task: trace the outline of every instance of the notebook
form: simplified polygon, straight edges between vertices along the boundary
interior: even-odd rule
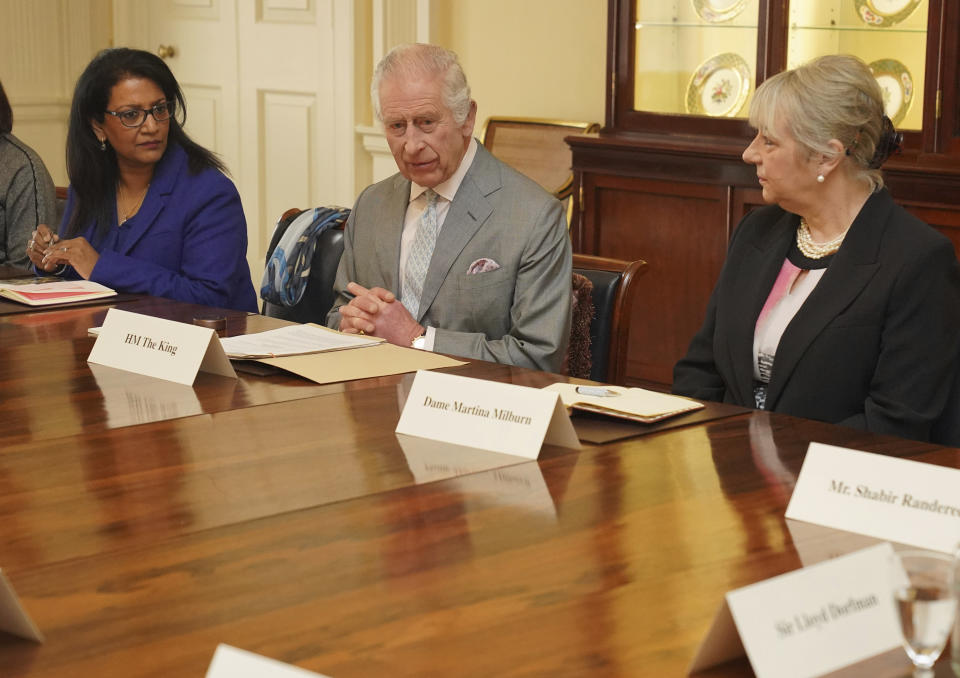
[[[597,413],[617,418],[643,423],[654,423],[670,417],[703,408],[703,404],[683,397],[670,395],[638,388],[600,385],[584,385],[556,383],[544,388],[559,392],[565,406],[570,409]]]
[[[32,306],[43,306],[73,303],[114,296],[116,291],[101,284],[85,280],[70,281],[66,280],[60,280],[52,281],[48,278],[24,278],[19,279],[0,281],[0,297]]]

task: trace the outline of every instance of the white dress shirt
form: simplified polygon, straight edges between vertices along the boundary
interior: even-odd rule
[[[411,181],[409,202],[405,215],[401,241],[399,268],[399,279],[403,281],[409,253],[420,223],[420,219],[427,206],[427,200],[424,194],[428,188]],[[432,189],[438,194],[436,205],[438,233],[442,228],[451,203],[475,157],[477,144],[476,138],[471,140],[457,169],[451,177]],[[424,349],[433,350],[435,328],[426,326]]]

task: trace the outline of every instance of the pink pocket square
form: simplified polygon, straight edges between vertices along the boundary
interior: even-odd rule
[[[467,272],[468,275],[478,274],[493,271],[499,269],[500,265],[494,260],[487,258],[480,258],[469,265]]]

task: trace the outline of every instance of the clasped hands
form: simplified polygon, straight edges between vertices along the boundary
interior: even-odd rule
[[[72,266],[79,276],[88,280],[100,256],[84,237],[62,240],[45,224],[40,224],[32,234],[27,246],[27,256],[36,268],[45,272],[50,272],[64,264]]]
[[[414,339],[424,334],[425,330],[411,315],[393,293],[380,287],[368,289],[354,282],[349,282],[346,290],[355,296],[350,302],[339,309],[341,315],[339,330],[346,333],[365,334],[382,338],[392,344],[409,347]]]

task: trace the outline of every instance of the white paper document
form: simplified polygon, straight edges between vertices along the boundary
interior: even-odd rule
[[[952,553],[960,538],[960,470],[904,459],[811,442],[785,515],[790,519],[804,521],[889,541],[948,553]]]
[[[381,343],[382,339],[368,336],[342,333],[314,324],[297,324],[262,332],[224,338],[220,341],[228,357],[234,359],[247,359],[270,358],[299,355],[371,346]]]
[[[206,674],[206,678],[327,678],[326,676],[313,672],[224,644],[219,644]]]

